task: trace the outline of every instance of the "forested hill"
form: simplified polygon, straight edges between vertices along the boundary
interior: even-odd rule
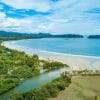
[[[26,39],[39,38],[83,38],[83,36],[82,35],[74,34],[66,34],[54,35],[47,33],[37,33],[39,34],[34,33],[33,35],[33,33],[27,34],[29,33],[24,33],[12,32],[0,31],[0,40],[11,40],[15,39],[13,40],[20,39]]]
[[[21,33],[14,32],[10,32],[0,31],[0,40],[14,40],[23,39],[34,38],[33,34]]]
[[[100,35],[89,35],[88,38],[91,39],[100,39]]]

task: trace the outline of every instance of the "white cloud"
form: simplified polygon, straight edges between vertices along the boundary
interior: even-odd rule
[[[57,34],[58,33],[72,33],[89,34],[100,34],[100,13],[88,13],[88,11],[90,11],[95,8],[100,8],[100,1],[98,0],[85,0],[87,1],[81,0],[59,0],[58,2],[54,2],[54,3],[50,0],[13,0],[3,0],[1,1],[17,9],[31,9],[42,12],[48,12],[50,9],[52,12],[52,14],[48,15],[36,15],[29,17],[21,19],[5,17],[6,15],[3,13],[0,14],[0,19],[2,19],[0,23],[0,29],[11,30],[22,32],[49,32]]]
[[[0,12],[0,19],[4,18],[5,16],[6,18],[6,14],[2,12]]]

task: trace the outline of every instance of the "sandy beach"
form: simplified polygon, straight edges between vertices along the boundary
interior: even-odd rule
[[[22,46],[16,45],[11,45],[11,42],[3,42],[2,45],[8,48],[13,49],[20,51],[23,51],[28,54],[31,55],[37,54],[38,55],[40,59],[46,60],[50,60],[59,61],[69,65],[72,71],[73,70],[80,70],[87,69],[100,70],[100,57],[87,56],[77,55],[67,54],[52,52],[44,51],[30,48]]]

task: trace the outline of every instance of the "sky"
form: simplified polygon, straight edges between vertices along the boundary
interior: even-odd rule
[[[81,34],[100,34],[100,0],[0,0],[0,30],[7,31],[12,31],[24,33],[37,33],[42,32],[46,33],[59,34]]]

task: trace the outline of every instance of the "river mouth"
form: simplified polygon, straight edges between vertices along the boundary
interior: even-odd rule
[[[65,71],[67,69],[65,68],[60,68],[62,69],[57,69],[52,71],[46,72],[44,72],[39,75],[35,76],[32,78],[25,81],[13,89],[5,93],[0,96],[0,100],[10,100],[10,95],[13,93],[17,93],[26,92],[26,91],[34,89],[39,87],[50,82],[55,79],[59,77],[60,77],[61,73]]]

